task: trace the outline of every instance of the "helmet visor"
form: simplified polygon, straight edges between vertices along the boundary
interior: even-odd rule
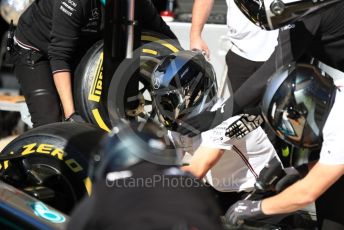
[[[267,23],[266,15],[263,1],[261,0],[234,0],[234,1],[242,13],[252,22],[256,25],[261,27],[264,28]]]
[[[333,93],[333,81],[328,75],[324,76],[314,66],[298,64],[296,67],[291,67],[285,71],[289,71],[288,76],[277,89],[272,88],[277,86],[268,85],[267,91],[271,91],[275,90],[275,92],[268,102],[266,96],[264,96],[263,108],[266,119],[278,136],[290,143],[299,147],[303,147],[310,148],[317,147],[321,144],[322,138],[321,139],[323,125],[326,120],[331,104],[331,100]],[[279,77],[278,74],[274,76]]]

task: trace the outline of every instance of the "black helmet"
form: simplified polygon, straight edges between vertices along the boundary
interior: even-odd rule
[[[307,64],[290,64],[278,70],[271,79],[264,94],[262,102],[262,109],[265,119],[270,125],[277,135],[289,143],[298,147],[312,148],[319,147],[322,142],[322,131],[324,124],[331,109],[335,95],[336,90],[332,78],[313,65]]]
[[[250,20],[258,26],[268,30],[276,29],[292,23],[303,18],[313,12],[329,8],[332,4],[341,2],[343,0],[332,0],[310,1],[300,1],[278,0],[234,0],[237,5],[244,15]]]
[[[157,114],[160,121],[165,127],[171,130],[176,130],[178,126],[183,125],[193,126],[187,123],[188,120],[198,114],[211,109],[215,103],[217,98],[217,84],[214,71],[211,65],[199,51],[181,51],[167,56],[157,65],[152,75],[153,102],[157,110]]]
[[[96,179],[103,178],[108,172],[119,171],[123,170],[140,162],[144,161],[159,165],[164,165],[168,166],[175,165],[179,165],[179,158],[172,143],[171,143],[166,135],[166,131],[153,122],[130,122],[122,120],[121,121],[117,121],[111,132],[107,135],[101,143],[98,149],[92,157],[89,170],[90,179]]]

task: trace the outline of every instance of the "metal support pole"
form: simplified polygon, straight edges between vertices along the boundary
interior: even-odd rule
[[[103,86],[102,103],[104,103],[104,107],[107,108],[107,101],[109,85],[113,77],[119,77],[115,73],[119,65],[123,63],[137,70],[133,76],[124,76],[129,78],[128,84],[122,86],[125,87],[124,103],[125,109],[136,108],[138,103],[136,101],[128,102],[128,98],[134,97],[138,95],[138,80],[140,62],[139,57],[134,57],[135,53],[133,51],[140,46],[141,28],[138,21],[142,14],[139,7],[141,3],[140,0],[109,0],[106,2],[105,13],[104,44],[103,81]],[[120,94],[119,97],[123,97]]]
[[[126,14],[125,6],[126,8],[126,0],[107,0],[104,11],[105,11],[104,33],[103,64],[103,80],[102,84],[103,92],[101,98],[101,102],[104,106],[103,107],[107,109],[107,103],[108,91],[109,85],[114,74],[116,70],[120,64],[125,58],[126,53],[124,48],[122,48],[126,46],[126,34],[125,27],[123,27],[123,19]]]
[[[128,8],[127,18],[129,23],[127,33],[127,39],[126,54],[126,58],[131,58],[133,57],[134,41],[134,35],[135,17],[135,0],[127,0]]]

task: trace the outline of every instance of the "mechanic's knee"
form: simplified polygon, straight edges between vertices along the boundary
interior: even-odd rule
[[[57,109],[56,106],[53,106],[48,108],[43,108],[39,111],[37,111],[33,113],[31,113],[31,119],[34,128],[37,127],[47,124],[58,122],[61,122],[62,120],[62,114],[59,106]]]
[[[27,101],[28,106],[31,117],[31,120],[33,124],[33,127],[36,127],[51,123],[60,122],[62,121],[62,111],[61,109],[59,100],[57,95],[50,93],[46,93],[44,94],[32,94]]]

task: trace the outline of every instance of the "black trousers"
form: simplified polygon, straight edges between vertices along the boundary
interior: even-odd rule
[[[257,62],[249,60],[240,56],[229,50],[227,54],[226,55],[226,63],[228,67],[228,71],[227,75],[230,81],[232,88],[233,92],[234,92],[252,75],[255,71],[259,69],[264,62]]]
[[[12,57],[15,67],[14,72],[20,84],[22,92],[25,98],[31,116],[31,120],[34,128],[45,124],[62,121],[62,112],[60,104],[60,100],[55,86],[48,58],[38,52],[23,49],[15,45]]]

